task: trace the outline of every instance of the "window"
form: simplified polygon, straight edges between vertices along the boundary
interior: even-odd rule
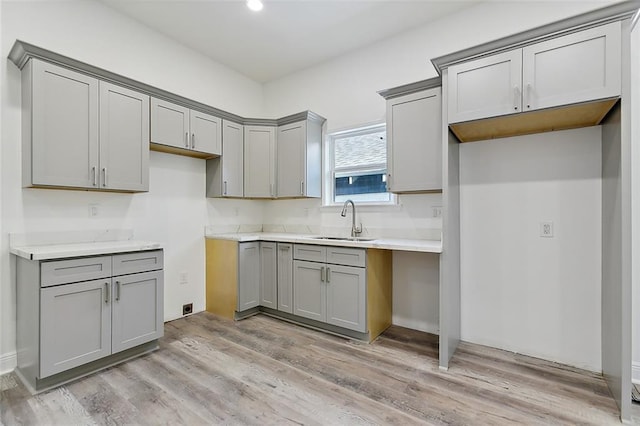
[[[329,169],[325,205],[340,204],[349,198],[358,203],[388,204],[394,200],[386,188],[387,166],[386,139],[386,126],[385,124],[339,132],[329,135],[328,142],[328,161]]]

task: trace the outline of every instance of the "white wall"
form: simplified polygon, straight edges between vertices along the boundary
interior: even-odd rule
[[[640,120],[632,119],[631,126],[631,136],[633,141],[631,145],[632,155],[632,222],[632,252],[635,256],[632,262],[632,344],[633,351],[632,356],[633,363],[632,370],[634,383],[640,384],[640,262],[637,257],[640,252],[640,209]],[[631,117],[640,117],[640,84],[636,76],[640,76],[640,22],[636,22],[631,34],[631,76],[635,76],[631,83]]]
[[[461,335],[464,340],[524,353],[597,371],[601,371],[601,167],[601,127],[582,129],[464,144],[460,146],[461,222]],[[540,223],[553,222],[553,238],[540,238]]]
[[[13,278],[15,273],[8,250],[8,233],[113,229],[133,229],[136,238],[157,241],[165,244],[165,320],[181,317],[182,303],[193,302],[195,311],[204,310],[204,229],[206,225],[226,221],[221,215],[208,215],[214,202],[205,200],[205,161],[174,155],[150,152],[150,191],[142,194],[124,194],[59,190],[21,189],[20,71],[6,59],[0,65],[1,104],[0,235],[0,366],[3,370],[15,366],[15,289]],[[16,38],[201,102],[244,116],[264,116],[262,86],[113,11],[99,2],[84,1],[4,2],[0,4],[1,18],[1,57],[6,58]],[[89,218],[88,205],[92,203],[99,204],[99,217]],[[180,285],[180,274],[186,274],[188,283]]]
[[[324,63],[265,84],[264,89],[267,114],[275,118],[309,108],[327,118],[327,131],[330,132],[356,126],[385,121],[385,102],[376,92],[383,89],[437,76],[429,59],[605,6],[608,2],[545,2],[525,1],[521,2],[488,2]],[[394,256],[394,321],[414,325],[432,331],[434,316],[438,309],[438,302],[428,277],[432,276],[432,264],[421,262],[410,254],[397,252]],[[404,216],[395,210],[379,210],[371,214],[363,210],[362,221],[364,225],[402,227],[395,232],[425,234],[425,228],[441,225],[430,220],[430,205],[441,203],[437,195],[412,195],[401,197],[401,202],[409,205]],[[265,222],[274,224],[336,226],[336,212],[322,210],[318,201],[291,201],[285,206],[279,201],[265,208]],[[559,345],[561,354],[549,353],[552,357],[574,365],[583,365],[593,369],[599,369],[600,346],[588,345],[589,354],[578,354]],[[482,324],[463,323],[466,339],[490,340],[492,335]],[[507,334],[492,340],[495,347],[514,348]],[[543,336],[531,336],[533,342],[524,349],[548,346]],[[416,314],[413,303],[416,299],[423,302],[424,312]],[[599,289],[589,288],[590,293],[586,298],[599,298]],[[544,314],[533,311],[529,314],[544,321]],[[495,300],[488,306],[501,308]],[[473,301],[463,300],[463,309]],[[291,217],[287,217],[286,212],[298,212]],[[543,297],[539,287],[537,297]],[[406,297],[406,291],[410,291],[412,297]],[[578,327],[573,321],[572,330]],[[536,349],[531,354],[540,354]]]

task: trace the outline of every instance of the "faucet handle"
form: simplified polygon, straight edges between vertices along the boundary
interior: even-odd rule
[[[355,237],[359,236],[362,232],[362,223],[361,223],[357,226],[355,226],[353,230],[354,236]]]

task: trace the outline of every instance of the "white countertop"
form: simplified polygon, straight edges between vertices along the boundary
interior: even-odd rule
[[[160,243],[144,241],[128,240],[121,240],[117,241],[109,241],[56,244],[24,246],[12,246],[9,251],[15,255],[32,260],[45,260],[116,253],[133,252],[150,250],[163,248]]]
[[[366,241],[330,240],[316,239],[314,235],[283,233],[275,233],[258,232],[254,233],[239,233],[207,234],[205,238],[216,239],[231,240],[240,242],[261,241],[267,241],[310,244],[334,246],[385,249],[392,250],[439,253],[442,253],[442,241],[436,240],[398,239],[382,238]]]

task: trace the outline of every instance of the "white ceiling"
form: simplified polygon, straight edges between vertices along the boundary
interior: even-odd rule
[[[246,6],[244,0],[101,0],[102,2],[150,27],[215,60],[259,82],[266,82],[315,65],[337,56],[477,4],[480,0],[297,0],[263,0],[266,7],[260,12],[252,12]]]

